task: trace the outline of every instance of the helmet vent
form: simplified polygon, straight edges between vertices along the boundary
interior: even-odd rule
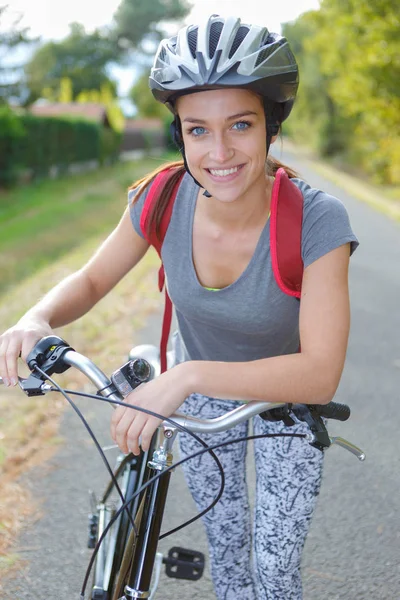
[[[160,51],[159,57],[158,57],[160,61],[165,61],[166,55],[166,51],[164,47],[162,47]]]
[[[212,59],[214,55],[220,38],[221,32],[223,28],[223,24],[219,21],[213,23],[210,28],[209,47],[209,55],[211,59]]]
[[[256,67],[261,64],[264,60],[270,56],[271,52],[271,48],[269,47],[265,48],[259,53],[255,66]]]
[[[249,28],[245,26],[240,26],[237,32],[234,40],[229,54],[229,58],[231,58],[237,50],[240,45],[248,33],[249,32]]]
[[[196,58],[197,39],[198,37],[198,29],[196,28],[189,31],[188,36],[188,42],[190,51],[193,58]]]

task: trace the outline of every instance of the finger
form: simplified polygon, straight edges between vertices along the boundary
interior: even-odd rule
[[[116,442],[116,429],[118,425],[123,417],[126,411],[126,407],[120,406],[113,412],[110,425],[110,430],[112,439]]]
[[[135,411],[128,409],[116,427],[115,434],[115,441],[121,450],[125,453],[131,451],[127,441],[127,434],[129,429],[132,425],[135,420],[138,413]]]
[[[0,375],[2,378],[5,385],[8,386],[10,385],[9,377],[7,368],[6,357],[6,346],[5,342],[3,342],[0,347]]]
[[[26,360],[29,354],[32,350],[37,342],[41,339],[41,336],[34,332],[25,332],[20,349],[19,347],[20,354],[24,362],[26,363]]]
[[[140,455],[140,448],[139,439],[141,435],[143,429],[146,424],[148,417],[139,414],[135,419],[127,431],[126,438],[127,436],[127,445],[130,451],[135,455]]]
[[[19,340],[12,339],[9,343],[5,357],[6,365],[7,370],[9,379],[12,385],[16,385],[18,381],[18,376],[17,363],[20,350],[20,344]]]
[[[149,449],[153,435],[159,426],[163,422],[159,419],[149,418],[146,423],[142,430],[141,434],[141,438],[140,445],[143,451],[147,451]]]

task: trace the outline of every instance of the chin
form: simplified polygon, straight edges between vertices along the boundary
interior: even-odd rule
[[[221,202],[226,203],[232,203],[239,199],[243,194],[243,192],[236,189],[234,190],[212,190],[210,187],[208,190],[212,197]]]

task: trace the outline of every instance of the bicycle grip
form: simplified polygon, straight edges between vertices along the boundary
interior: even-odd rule
[[[335,419],[341,421],[345,421],[349,419],[351,412],[350,407],[347,405],[331,401],[331,402],[325,405],[315,405],[312,407],[319,416],[331,419]]]

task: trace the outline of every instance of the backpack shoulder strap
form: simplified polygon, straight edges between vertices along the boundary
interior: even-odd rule
[[[161,250],[171,217],[175,200],[183,175],[178,180],[174,187],[162,217],[160,227],[160,237],[157,237],[155,228],[149,230],[148,223],[155,204],[159,198],[162,190],[176,170],[176,168],[169,168],[158,173],[151,185],[143,206],[140,222],[141,231],[146,239],[156,250],[161,260]],[[161,374],[167,370],[167,348],[172,318],[172,303],[168,293],[167,288],[165,288],[165,303],[160,348]],[[158,280],[159,290],[162,291],[165,283],[165,275],[163,263],[161,265],[158,276]]]
[[[302,258],[302,242],[303,194],[289,178],[284,169],[280,167],[276,174],[272,192],[271,206],[270,249],[274,276],[278,286],[283,292],[293,297],[300,298],[304,266]]]
[[[140,219],[140,227],[143,234],[146,239],[157,251],[161,256],[161,248],[170,220],[175,199],[182,178],[180,178],[174,188],[162,217],[160,231],[160,238],[157,237],[155,229],[149,231],[148,224],[154,206],[158,200],[163,189],[168,182],[171,176],[175,174],[176,168],[167,168],[156,175],[152,183],[146,197]]]

